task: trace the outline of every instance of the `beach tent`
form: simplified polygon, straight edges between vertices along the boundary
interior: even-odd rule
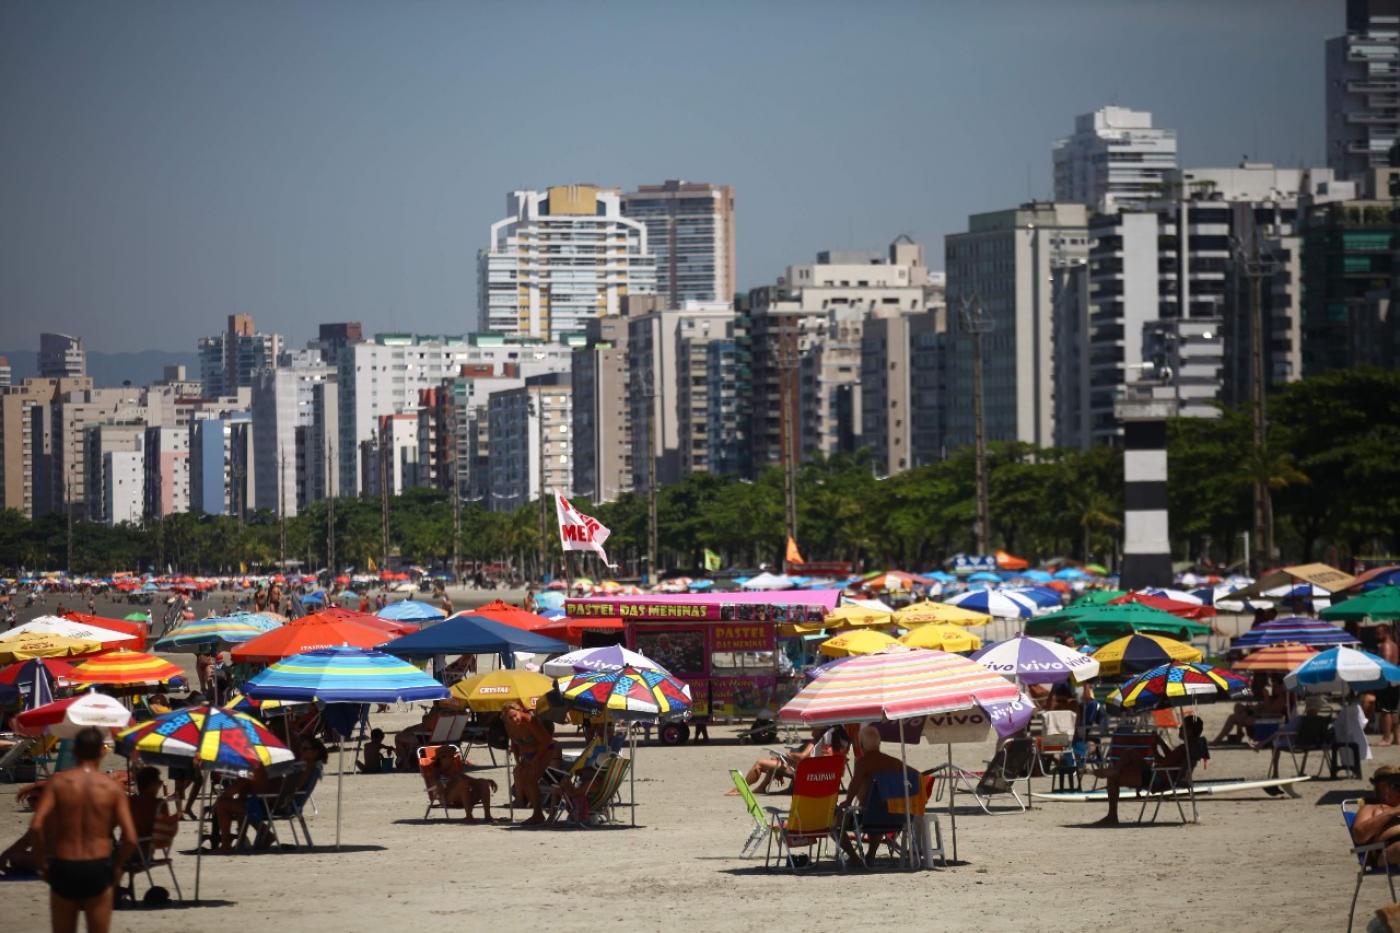
[[[1321,562],[1285,567],[1266,573],[1253,583],[1232,594],[1233,599],[1241,600],[1264,595],[1265,591],[1292,584],[1303,583],[1312,584],[1329,593],[1345,590],[1354,585],[1355,577]]]
[[[490,618],[469,614],[460,614],[427,629],[406,635],[382,645],[380,650],[403,657],[432,657],[437,655],[500,654],[506,659],[506,666],[513,666],[513,652],[522,651],[537,653],[563,653],[569,649],[566,643],[517,628]]]

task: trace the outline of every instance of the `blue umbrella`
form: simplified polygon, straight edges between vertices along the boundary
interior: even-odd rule
[[[714,580],[704,579],[693,580],[689,583],[688,588],[693,591],[711,589],[714,584]]]
[[[537,653],[562,653],[569,650],[567,643],[519,629],[481,616],[461,614],[424,630],[406,635],[380,646],[380,650],[403,657],[430,657],[441,654],[503,654],[509,664],[513,651],[527,651]]]
[[[1027,597],[1041,607],[1053,607],[1057,608],[1063,605],[1063,599],[1057,591],[1049,588],[1032,586],[1020,588],[1011,591]]]
[[[968,582],[997,583],[1001,583],[1002,579],[998,574],[986,571],[981,571],[971,574],[966,578]]]
[[[1292,642],[1314,647],[1356,644],[1357,638],[1344,630],[1321,620],[1302,617],[1288,617],[1262,623],[1250,629],[1232,642],[1232,648],[1255,648]]]
[[[1348,647],[1338,646],[1314,655],[1296,669],[1285,676],[1284,683],[1288,689],[1312,693],[1333,693],[1377,691],[1400,684],[1400,668],[1373,654]]]
[[[1084,571],[1074,567],[1066,567],[1054,572],[1053,578],[1059,580],[1078,580],[1086,578],[1088,576]]]
[[[440,621],[446,618],[446,614],[436,607],[424,602],[413,600],[403,600],[389,605],[377,613],[378,617],[392,621],[421,622]]]
[[[25,710],[32,710],[54,702],[51,678],[39,659],[34,660],[38,665],[37,672],[33,677],[32,686],[25,706]]]
[[[547,591],[535,595],[535,605],[537,614],[543,614],[542,610],[554,610],[562,608],[566,598],[564,593],[556,591]]]
[[[1019,575],[1038,583],[1050,582],[1053,578],[1051,574],[1045,571],[1036,569],[1032,569],[1023,572]]]
[[[322,590],[299,597],[304,604],[311,604],[320,605],[325,603],[326,599],[326,594]]]

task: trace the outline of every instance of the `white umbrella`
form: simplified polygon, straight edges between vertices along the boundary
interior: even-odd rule
[[[120,641],[131,641],[137,638],[132,634],[80,623],[61,617],[44,615],[9,630],[0,635],[0,641],[10,640],[28,633],[59,636],[76,639],[106,643]]]
[[[617,669],[626,666],[647,670],[655,670],[668,673],[665,668],[643,655],[617,645],[576,650],[546,661],[541,671],[546,675],[554,678],[570,676],[576,673]]]
[[[109,696],[97,693],[88,693],[73,699],[60,701],[30,711],[22,716],[20,725],[21,731],[30,734],[43,734],[65,739],[74,738],[83,728],[120,729],[129,726],[133,720],[131,712],[119,701]],[[31,726],[23,721],[26,716],[35,724]]]
[[[746,590],[775,590],[788,589],[793,585],[790,577],[763,572],[744,582],[741,586]]]
[[[1149,588],[1142,591],[1145,595],[1172,600],[1178,602],[1196,605],[1203,605],[1204,601],[1200,596],[1181,590],[1166,588]]]
[[[1072,678],[1077,684],[1098,676],[1100,663],[1091,656],[1059,643],[1043,639],[1018,635],[974,653],[971,658],[989,670],[1019,683],[1057,683]]]

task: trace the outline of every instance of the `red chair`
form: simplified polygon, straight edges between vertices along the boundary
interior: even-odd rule
[[[786,813],[776,808],[765,808],[769,814],[771,831],[764,866],[770,866],[773,859],[783,860],[785,852],[788,867],[795,871],[798,867],[792,849],[816,847],[810,859],[810,865],[815,865],[820,859],[824,843],[832,834],[837,799],[844,770],[844,756],[823,756],[804,759],[798,764],[792,786],[791,808]],[[777,840],[777,852],[773,853],[773,842]]]

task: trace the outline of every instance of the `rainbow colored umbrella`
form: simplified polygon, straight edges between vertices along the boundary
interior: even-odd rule
[[[692,702],[689,686],[666,673],[627,666],[622,668],[581,673],[559,678],[556,685],[565,701],[586,713],[608,715],[628,719],[661,719],[680,718],[689,712]]]
[[[1132,677],[1107,697],[1107,703],[1131,710],[1150,710],[1164,707],[1190,705],[1240,697],[1249,694],[1249,684],[1246,679],[1223,668],[1200,662],[1173,661]]]
[[[170,652],[192,652],[241,644],[279,627],[281,623],[260,615],[240,613],[228,616],[192,620],[179,625],[155,643],[156,650]]]
[[[98,684],[110,686],[137,686],[166,684],[185,677],[184,671],[175,664],[147,653],[123,649],[95,656],[75,665],[72,672],[75,681],[84,685]]]
[[[247,775],[260,767],[273,775],[295,767],[296,761],[290,750],[262,724],[250,716],[219,707],[203,705],[170,711],[117,734],[115,751],[127,757],[138,753],[144,762]]]
[[[1286,617],[1260,623],[1232,641],[1232,648],[1249,648],[1288,643],[1325,647],[1345,644],[1350,645],[1357,643],[1357,638],[1339,627],[1320,620],[1303,617]]]

